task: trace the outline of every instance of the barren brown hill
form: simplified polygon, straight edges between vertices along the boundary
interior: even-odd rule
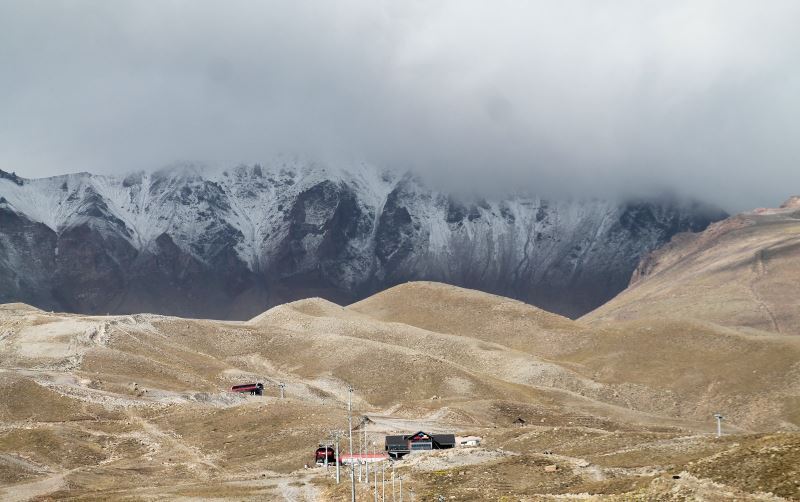
[[[800,338],[752,333],[701,321],[645,320],[595,325],[572,321],[514,300],[435,283],[406,283],[346,308],[317,298],[278,306],[247,322],[224,322],[149,315],[87,316],[49,313],[22,305],[0,306],[0,498],[20,501],[38,497],[90,499],[228,498],[238,500],[341,500],[346,486],[337,486],[320,470],[304,469],[319,441],[347,426],[347,386],[353,384],[356,425],[367,414],[369,442],[381,442],[385,433],[421,430],[483,435],[483,447],[399,462],[408,487],[423,499],[445,494],[469,501],[510,497],[539,501],[552,495],[589,493],[608,498],[634,496],[657,499],[676,490],[684,496],[731,494],[743,500],[777,500],[769,491],[784,497],[800,496],[800,486],[771,473],[790,457],[777,455],[751,467],[760,484],[741,484],[699,462],[724,452],[734,462],[752,448],[779,452],[793,448],[800,422]],[[231,385],[249,381],[265,382],[265,397],[247,397],[227,392]],[[711,436],[713,411],[726,413],[726,431],[741,441],[717,441]],[[560,464],[558,474],[544,474],[544,465]],[[278,383],[285,383],[286,399],[279,398]],[[525,428],[512,425],[517,418],[524,418]],[[444,480],[459,476],[457,486]]]
[[[641,262],[628,288],[615,298],[581,319],[586,322],[651,318],[677,317],[704,320],[727,326],[743,327],[789,335],[800,335],[800,296],[797,291],[800,280],[800,203],[794,197],[777,209],[762,209],[738,215],[712,225],[702,233],[677,235],[669,244],[654,252]]]
[[[399,285],[347,308],[392,322],[429,328],[432,332],[451,331],[460,337],[498,344],[531,355],[531,360],[510,362],[510,368],[548,364],[565,372],[552,381],[543,374],[524,383],[567,390],[592,399],[634,410],[661,415],[701,420],[718,409],[727,408],[741,427],[759,430],[763,427],[797,427],[800,416],[800,339],[762,334],[758,336],[706,322],[665,317],[629,322],[609,323],[594,327],[545,312],[535,307],[501,297],[441,284],[424,282]],[[519,375],[518,369],[505,374]]]

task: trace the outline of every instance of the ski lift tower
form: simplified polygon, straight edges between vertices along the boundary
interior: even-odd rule
[[[351,502],[356,502],[355,491],[355,470],[352,462],[353,454],[352,427],[352,396],[354,389],[352,385],[348,385],[348,417],[349,439],[349,450],[351,462],[350,465],[351,494]]]
[[[724,417],[720,413],[716,412],[718,413],[714,413],[714,418],[716,419],[717,423],[717,438],[721,437],[722,433],[721,428],[721,422]]]

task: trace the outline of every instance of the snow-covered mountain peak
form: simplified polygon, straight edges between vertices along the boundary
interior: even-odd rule
[[[312,293],[344,302],[398,282],[411,279],[437,280],[505,294],[569,314],[580,313],[624,287],[641,254],[665,242],[676,232],[701,229],[724,214],[706,207],[669,201],[549,200],[519,190],[517,195],[503,197],[463,196],[432,189],[419,176],[380,169],[365,163],[323,163],[283,156],[261,164],[235,166],[225,170],[187,164],[117,176],[75,174],[29,180],[4,172],[0,178],[1,210],[26,232],[48,233],[53,250],[43,250],[55,264],[54,281],[69,280],[76,284],[66,289],[80,299],[65,298],[55,284],[44,288],[55,296],[37,302],[75,310],[93,310],[83,298],[91,297],[107,311],[137,309],[153,289],[178,294],[180,308],[154,308],[160,312],[199,315],[181,287],[199,288],[199,296],[220,306],[222,316],[231,317],[235,309],[261,311],[266,303]],[[7,251],[25,245],[0,242],[0,282],[19,275],[26,265],[20,254]],[[85,283],[113,272],[121,290],[104,299],[79,289]],[[24,302],[25,287],[15,284],[12,288]]]

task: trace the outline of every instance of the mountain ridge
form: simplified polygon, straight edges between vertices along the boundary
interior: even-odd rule
[[[726,326],[795,336],[800,328],[800,305],[794,292],[800,258],[800,214],[796,195],[777,208],[760,208],[713,223],[705,231],[694,234],[678,234],[668,243],[644,256],[633,275],[629,287],[610,301],[584,316],[583,320],[595,323],[676,315]]]
[[[24,301],[43,308],[88,313],[124,313],[150,311],[184,316],[247,319],[271,306],[302,297],[319,296],[346,304],[407,280],[435,280],[509,296],[573,317],[592,309],[624,288],[641,255],[668,241],[676,232],[701,230],[725,214],[718,209],[698,203],[664,199],[616,202],[597,199],[551,200],[523,193],[492,199],[458,196],[430,188],[417,176],[385,170],[362,163],[329,165],[286,158],[214,172],[186,164],[151,172],[141,171],[118,177],[80,173],[30,180],[6,172],[0,179],[0,215],[5,223],[0,229],[0,301]]]

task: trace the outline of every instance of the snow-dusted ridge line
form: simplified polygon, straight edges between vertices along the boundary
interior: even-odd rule
[[[86,203],[98,205],[91,197],[96,193],[111,216],[123,222],[130,232],[126,237],[135,248],[147,249],[160,234],[173,232],[179,236],[176,243],[202,260],[202,254],[189,245],[212,224],[226,224],[242,233],[243,239],[236,245],[241,258],[254,269],[258,268],[261,251],[267,242],[269,224],[285,211],[284,203],[304,189],[326,180],[343,183],[358,191],[367,204],[380,207],[393,187],[396,176],[363,163],[330,166],[284,158],[270,164],[242,165],[226,170],[191,164],[178,164],[151,172],[139,171],[120,176],[98,175],[84,172],[34,179],[20,178],[22,186],[7,179],[0,179],[0,193],[15,210],[33,221],[41,222],[58,233],[72,226],[93,222],[84,215],[91,210]],[[215,184],[223,190],[224,207],[211,207],[201,199],[187,205],[176,202],[182,190],[202,187],[207,184]],[[211,209],[217,213],[219,221],[212,223],[197,220],[192,213]],[[253,174],[258,169],[263,178],[280,182],[252,187]],[[161,186],[153,188],[153,179],[157,179]]]
[[[400,176],[363,163],[333,166],[282,159],[275,163],[251,166],[240,165],[229,170],[213,169],[192,164],[179,164],[151,172],[140,171],[119,177],[82,172],[37,179],[23,179],[22,186],[1,179],[0,192],[17,211],[57,232],[73,226],[93,221],[84,215],[92,209],[86,207],[95,192],[105,205],[109,214],[123,222],[130,232],[127,238],[137,249],[146,249],[162,233],[175,233],[178,237],[176,243],[202,260],[203,255],[190,245],[212,225],[227,224],[243,235],[236,247],[241,258],[254,270],[259,268],[261,256],[269,245],[269,230],[280,227],[280,218],[286,210],[286,204],[301,191],[324,181],[343,183],[357,192],[358,198],[367,207],[375,210],[376,220]],[[521,228],[531,235],[546,227],[570,229],[599,211],[604,221],[616,205],[608,201],[576,201],[565,204],[557,202],[552,219],[543,225],[530,209],[554,206],[541,198],[516,196],[503,201],[488,201],[488,207],[478,207],[484,229],[489,231],[494,239],[500,239]],[[414,215],[427,235],[430,252],[443,257],[447,255],[453,231],[446,221],[446,195],[430,191],[415,182],[410,188],[424,209]],[[215,184],[224,190],[224,207],[209,207],[206,201],[195,200],[189,205],[175,203],[179,192],[209,184]],[[213,222],[192,218],[192,213],[214,210],[219,221]],[[258,169],[262,178],[279,182],[253,187],[253,175]],[[474,239],[479,231],[478,225],[465,225],[464,232],[468,239]],[[503,212],[513,215],[516,225],[509,227],[507,220],[497,216]],[[162,185],[157,191],[152,188],[154,177]]]
[[[331,298],[344,302],[406,280],[429,279],[477,288],[540,303],[574,294],[585,295],[587,305],[624,288],[640,257],[681,231],[699,230],[725,214],[710,207],[668,199],[627,202],[597,199],[555,200],[519,193],[502,198],[460,197],[428,186],[425,181],[408,173],[384,170],[365,163],[322,163],[279,157],[268,163],[214,170],[185,164],[151,172],[141,171],[118,177],[83,173],[28,180],[0,172],[0,209],[46,225],[53,236],[19,222],[9,235],[0,227],[0,285],[11,291],[37,290],[37,295],[50,295],[50,281],[69,281],[57,302],[72,301],[70,295],[85,295],[79,285],[85,280],[99,298],[107,281],[121,282],[114,309],[129,302],[141,309],[137,298],[152,288],[176,288],[172,296],[205,286],[207,276],[215,276],[233,302],[239,294],[255,295],[251,302],[271,295],[277,283],[282,291],[307,288],[311,291],[339,291]],[[55,268],[57,277],[41,276],[43,284],[30,284],[22,270],[39,270],[43,267]],[[30,253],[37,254],[37,263],[26,262]],[[8,298],[25,299],[24,293],[15,293]],[[47,240],[46,246],[31,239]]]

